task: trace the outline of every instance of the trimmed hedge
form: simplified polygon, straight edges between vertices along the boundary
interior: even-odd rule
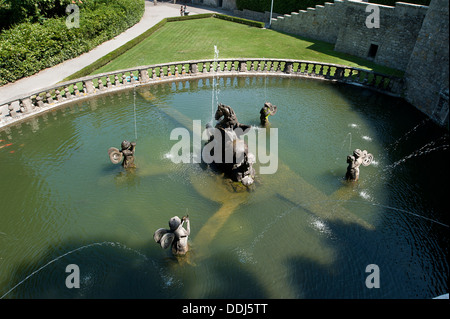
[[[236,17],[215,13],[206,13],[204,14],[200,14],[189,16],[173,17],[167,18],[167,22],[170,22],[181,21],[199,19],[212,17],[217,18],[228,21],[248,25],[253,27],[264,28],[265,24],[262,22]]]
[[[239,18],[233,17],[221,14],[209,13],[195,15],[165,18],[155,25],[137,37],[131,40],[120,47],[87,66],[79,71],[64,79],[64,81],[68,81],[90,75],[96,70],[102,67],[118,57],[130,49],[144,40],[162,27],[168,22],[173,22],[209,18],[217,18],[225,20],[248,25],[254,27],[263,28],[265,23]]]
[[[228,21],[239,23],[247,25],[254,27],[260,28],[264,28],[265,27],[265,23],[246,19],[242,18],[234,17],[226,15],[220,14],[215,14],[214,17]]]
[[[72,58],[76,57],[119,34],[138,22],[142,18],[145,7],[144,0],[110,0],[96,2],[94,6],[87,5],[80,8],[80,28],[67,29],[66,23],[66,16],[58,18],[45,19],[40,23],[24,22],[0,33],[0,85],[12,82],[24,77],[32,75],[44,69],[55,65]]]
[[[300,10],[305,10],[309,7],[313,8],[317,5],[322,5],[326,2],[333,2],[333,0],[284,0],[280,1],[274,0],[273,3],[273,11],[280,14],[289,14],[292,12],[297,12]],[[241,10],[246,9],[259,12],[263,12],[268,11],[270,13],[272,0],[236,0],[237,9]],[[397,2],[400,0],[371,0],[368,2],[373,3],[387,5],[391,6],[395,6],[395,2]],[[423,5],[429,5],[431,0],[405,0],[405,2]]]

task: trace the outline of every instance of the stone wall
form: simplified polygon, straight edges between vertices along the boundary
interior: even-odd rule
[[[430,115],[435,121],[441,124],[448,123],[449,117],[449,38],[449,0],[433,0],[431,2],[405,72],[406,100],[425,113]]]
[[[231,11],[233,15],[243,18],[257,21],[269,23],[270,21],[270,12],[259,12],[245,9],[243,10],[237,10],[236,0],[192,0],[192,3],[197,4],[205,5],[213,7],[221,8],[225,10]],[[271,16],[275,18],[282,17],[283,15],[273,12]]]
[[[236,0],[223,0],[222,7],[223,9],[233,11],[231,10],[235,10],[237,8],[236,4]]]
[[[192,0],[192,3],[196,4],[200,4],[209,6],[214,7],[218,7],[222,8],[226,10],[230,10],[231,11],[236,9],[237,8],[236,4],[236,0]]]
[[[272,29],[301,36],[307,38],[319,40],[331,43],[335,43],[337,39],[345,11],[346,5],[344,1],[339,0],[335,0],[334,3],[326,2],[323,6],[318,5],[314,8],[310,8],[282,16],[279,17],[272,21]]]
[[[372,59],[378,64],[401,70],[405,70],[419,32],[428,7],[398,2],[395,7],[371,4],[379,8],[380,12],[380,28],[367,28],[366,19],[372,12],[366,12],[366,7],[371,3],[348,0],[335,0],[334,3],[328,3],[287,15],[272,21],[272,29],[280,31],[295,34],[308,38],[319,40],[335,44],[335,50],[363,58]],[[373,44],[377,48],[376,53],[373,57],[369,56],[369,51]]]
[[[270,20],[270,12],[266,11],[264,13],[262,12],[253,11],[245,9],[243,10],[239,10],[235,9],[237,10],[233,10],[233,15],[243,18],[257,21],[264,22],[268,24]],[[272,13],[272,17],[282,17],[283,15],[273,12]]]
[[[307,38],[324,41],[335,44],[335,50],[371,60],[378,64],[400,70],[405,72],[404,80],[405,84],[404,96],[407,101],[428,115],[436,122],[442,125],[448,125],[449,75],[449,0],[432,0],[429,7],[400,2],[396,2],[395,7],[379,5],[353,0],[334,0],[334,3],[326,3],[322,6],[318,5],[312,8],[287,15],[272,20],[272,29],[294,34]],[[368,5],[376,6],[379,10],[379,28],[367,28],[366,21],[372,11],[365,12]]]
[[[380,23],[379,28],[368,28],[366,25],[366,19],[372,12],[365,12],[368,4],[363,2],[347,1],[345,8],[345,17],[342,21],[337,39],[335,45],[335,50],[341,52],[348,53],[363,58],[374,60],[375,63],[404,71],[406,68],[428,8],[425,6],[397,2],[395,7],[378,5],[380,17]],[[371,47],[376,48],[376,56],[371,56],[369,51]]]
[[[204,0],[200,2],[203,4],[209,6],[218,7],[219,5],[219,0]]]

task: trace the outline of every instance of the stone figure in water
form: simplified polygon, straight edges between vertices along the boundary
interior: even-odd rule
[[[268,117],[271,115],[275,115],[277,111],[277,106],[273,105],[269,102],[266,102],[263,107],[260,111],[260,121],[262,126],[265,126],[269,124],[269,122]]]
[[[215,140],[213,135],[211,135],[209,141],[205,144],[213,143],[214,147],[210,150],[210,155],[214,158],[214,148],[219,146],[221,149],[222,158],[219,160],[212,163],[216,168],[225,173],[227,177],[231,178],[234,182],[241,182],[244,186],[248,187],[254,183],[255,171],[252,167],[255,161],[253,154],[249,153],[248,148],[243,139],[240,139],[238,134],[244,134],[251,127],[248,125],[242,124],[238,121],[234,110],[229,106],[223,104],[219,104],[214,118],[217,120],[223,119],[214,127],[220,134],[220,139]],[[226,154],[232,154],[232,160],[226,159]],[[242,130],[234,131],[238,128]],[[207,128],[210,128],[207,124]]]
[[[170,229],[161,228],[155,231],[154,236],[153,236],[156,243],[160,244],[163,249],[166,249],[171,246],[172,252],[174,255],[179,256],[185,255],[189,251],[188,242],[188,237],[190,234],[190,222],[188,216],[184,216],[181,220],[178,216],[173,216],[169,221],[169,225]],[[184,224],[186,224],[186,228],[183,228]]]
[[[232,171],[232,175],[234,180],[242,183],[243,185],[248,187],[254,183],[255,174],[255,170],[252,166],[255,162],[255,160],[253,154],[246,152],[248,153],[244,153],[244,157],[242,161],[233,165]]]
[[[136,144],[135,142],[130,142],[126,140],[124,140],[121,144],[121,151],[116,148],[112,147],[108,150],[108,154],[112,163],[117,164],[121,162],[122,160],[122,166],[125,168],[136,168],[134,156],[135,152]]]
[[[360,149],[356,149],[353,153],[353,155],[351,155],[347,156],[347,164],[348,162],[347,170],[345,178],[348,181],[358,181],[359,177],[359,168],[361,165],[366,166],[370,165],[373,159],[373,155],[367,152],[366,150],[362,151]]]
[[[124,157],[124,159],[121,165],[125,168],[136,168],[134,156],[135,152],[136,144],[135,142],[130,142],[126,140],[122,142],[121,147],[121,151]]]
[[[248,125],[242,124],[238,122],[237,117],[234,110],[229,106],[220,103],[215,114],[215,119],[216,121],[220,120],[220,122],[216,124],[215,128],[230,129],[234,130],[237,128],[241,128],[243,132],[244,131],[245,131],[251,127]]]

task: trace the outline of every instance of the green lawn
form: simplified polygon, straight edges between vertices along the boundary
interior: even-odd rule
[[[150,36],[109,63],[91,74],[95,74],[138,66],[179,61],[203,59],[212,59],[214,55],[214,44],[219,48],[219,58],[278,58],[308,60],[332,63],[364,68],[387,74],[402,75],[404,72],[376,65],[372,62],[346,54],[333,51],[334,45],[316,40],[309,40],[267,29],[262,29],[215,18],[205,18],[203,19],[169,22]]]

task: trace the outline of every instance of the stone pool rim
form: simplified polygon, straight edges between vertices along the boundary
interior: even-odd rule
[[[105,94],[147,85],[201,78],[245,76],[267,76],[315,79],[348,84],[367,88],[389,96],[403,97],[404,83],[403,78],[354,67],[336,64],[303,60],[262,58],[221,58],[219,59],[208,59],[181,61],[141,66],[101,73],[63,82],[35,91],[17,96],[0,105],[0,131],[32,117],[71,103]],[[72,93],[69,88],[73,86],[75,88]],[[106,78],[107,83],[103,83],[102,78]],[[77,88],[82,85],[82,92]],[[114,83],[110,81],[113,76]]]

